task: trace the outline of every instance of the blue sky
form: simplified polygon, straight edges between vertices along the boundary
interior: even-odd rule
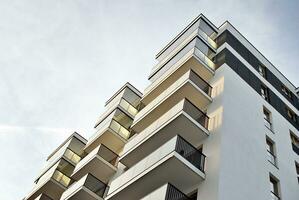
[[[221,25],[225,20],[229,21],[286,76],[295,86],[299,86],[297,57],[299,57],[299,41],[298,37],[299,25],[298,1],[259,0],[245,1],[230,0],[226,1],[192,0],[181,1],[177,0],[126,1],[100,0],[29,0],[0,0],[0,7],[0,146],[2,154],[0,169],[0,199],[7,200],[20,199],[26,195],[32,187],[34,179],[41,169],[48,154],[68,136],[75,130],[87,137],[93,133],[92,128],[97,118],[104,109],[104,102],[121,86],[128,81],[134,85],[142,91],[148,84],[147,77],[152,66],[156,63],[154,59],[155,54],[195,17],[201,13],[205,14],[216,26]]]

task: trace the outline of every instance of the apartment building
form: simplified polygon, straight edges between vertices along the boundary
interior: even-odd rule
[[[241,200],[263,199],[276,200],[299,200],[299,194],[299,90],[280,72],[234,27],[227,21],[217,27],[201,14],[194,20],[156,55],[157,64],[153,68],[148,78],[150,82],[143,94],[128,82],[106,102],[106,111],[100,116],[95,125],[95,132],[87,141],[75,132],[49,156],[46,166],[37,178],[35,188],[23,199],[30,200],[38,199],[53,200],[135,200],[139,199],[146,200]]]

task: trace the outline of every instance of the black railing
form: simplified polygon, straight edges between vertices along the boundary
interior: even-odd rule
[[[271,191],[271,200],[280,200],[280,197],[278,195]]]
[[[211,92],[212,88],[208,83],[192,70],[191,70],[189,79],[194,83],[209,96],[211,96]]]
[[[90,174],[89,173],[84,184],[84,186],[94,193],[100,197],[104,197],[105,192],[107,187],[107,185],[92,175]]]
[[[190,200],[190,198],[183,193],[174,186],[172,184],[168,183],[167,188],[165,200]]]
[[[178,135],[177,134],[177,138],[175,150],[177,152],[187,160],[191,163],[197,168],[203,172],[204,172],[205,158],[206,156],[200,151],[194,147],[188,142],[180,136]]]
[[[299,154],[299,147],[297,145],[293,144],[292,145],[293,150],[298,156]]]
[[[189,115],[196,121],[200,124],[205,128],[208,129],[208,127],[209,117],[203,112],[193,104],[187,99],[185,99],[184,106],[183,110]]]

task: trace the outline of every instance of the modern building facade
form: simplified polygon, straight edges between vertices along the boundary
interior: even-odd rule
[[[30,200],[38,199],[53,200],[183,200],[241,200],[263,199],[274,200],[299,200],[299,194],[299,90],[264,57],[258,50],[227,21],[217,28],[202,13],[193,21],[155,56],[158,62],[153,68],[149,76],[150,83],[143,94],[128,82],[107,101],[106,110],[99,118],[95,126],[95,133],[87,141],[75,132],[49,156],[46,167],[38,177],[34,189],[23,199]]]

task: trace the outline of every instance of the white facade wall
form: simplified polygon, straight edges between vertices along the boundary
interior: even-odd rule
[[[294,160],[297,156],[292,150],[290,138],[289,129],[296,131],[292,125],[284,118],[244,81],[228,66],[225,64],[217,70],[212,82],[216,82],[215,87],[217,86],[217,81],[223,78],[223,91],[219,95],[214,97],[213,101],[208,110],[208,114],[210,114],[212,124],[214,119],[213,117],[215,110],[223,110],[222,116],[216,116],[221,122],[218,121],[219,126],[214,129],[211,126],[210,135],[204,144],[203,153],[207,155],[206,174],[206,180],[199,187],[199,194],[197,199],[218,200],[235,200],[270,199],[270,191],[269,172],[280,180],[281,199],[293,200],[297,200],[299,197],[298,183],[296,177],[295,164]],[[267,158],[266,141],[266,134],[275,142],[277,155],[278,169],[269,162]],[[274,134],[265,127],[263,121],[263,105],[272,113]]]

